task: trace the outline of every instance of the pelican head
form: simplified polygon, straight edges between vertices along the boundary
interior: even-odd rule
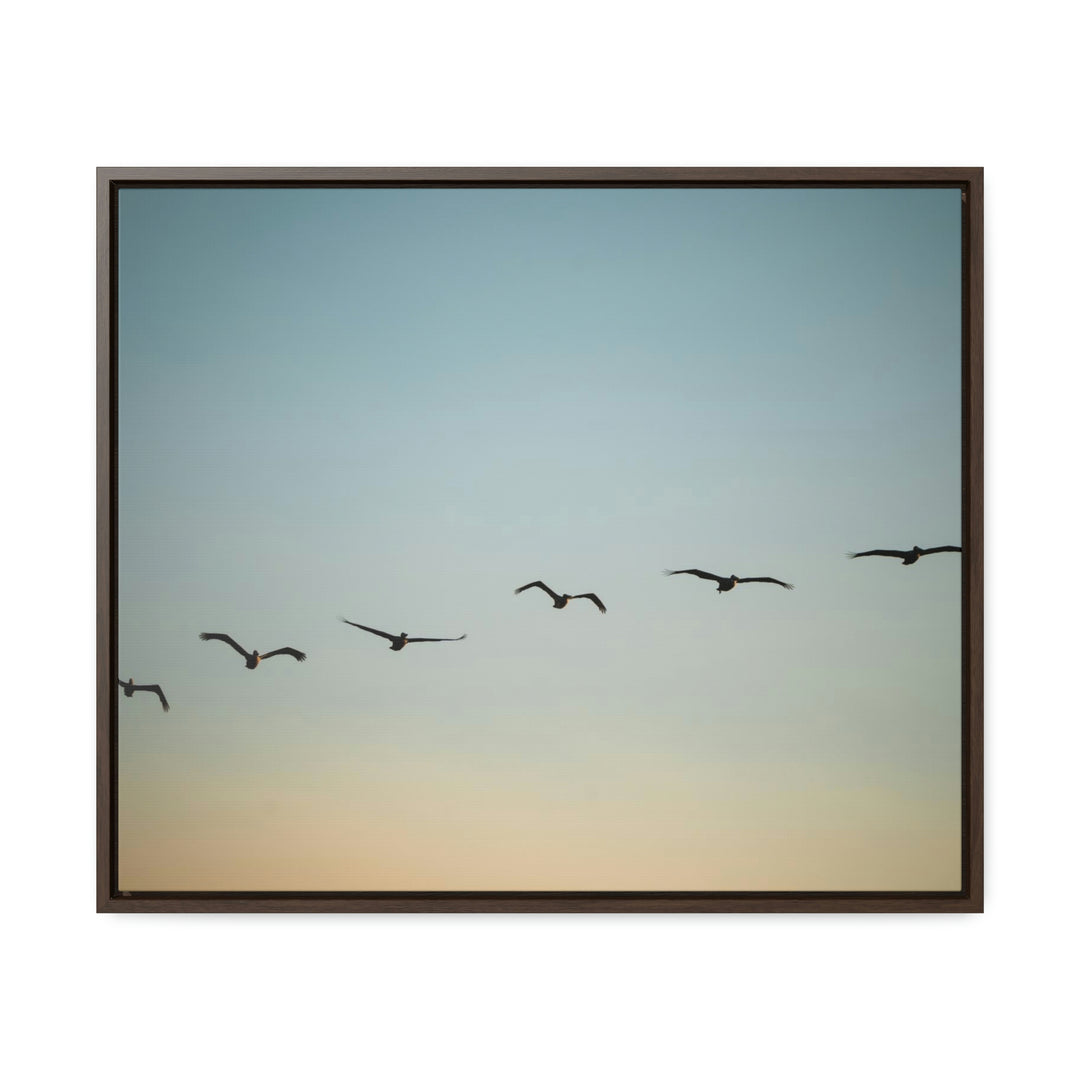
[[[406,632],[400,632],[399,637],[404,640],[405,640],[409,637],[408,636]]]
[[[730,578],[733,583],[737,583],[740,579],[737,575],[731,574]]]
[[[252,654],[255,658],[259,658],[261,653],[257,650],[253,650]]]

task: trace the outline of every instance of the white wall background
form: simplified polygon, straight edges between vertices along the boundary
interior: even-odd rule
[[[3,83],[9,162],[4,171],[3,459],[5,468],[3,635],[5,679],[6,971],[16,1002],[7,1049],[21,1077],[367,1076],[380,1077],[833,1076],[1058,1075],[1065,1065],[1072,969],[1065,943],[1075,924],[1072,819],[1077,756],[1070,544],[1075,513],[1076,279],[1074,88],[1065,5],[1040,1],[994,13],[956,2],[768,4],[557,2],[519,6],[493,2],[310,3],[288,9],[235,1],[158,5],[118,2],[17,7],[7,18]],[[92,914],[93,174],[94,165],[464,164],[981,164],[987,167],[988,393],[988,914],[968,917],[590,916],[101,916]]]

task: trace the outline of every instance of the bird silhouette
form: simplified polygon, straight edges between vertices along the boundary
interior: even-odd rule
[[[853,553],[847,553],[847,557],[851,559],[869,556],[880,556],[900,558],[904,566],[913,565],[921,556],[942,552],[961,552],[961,546],[946,545],[925,549],[915,546],[909,551],[877,549]]]
[[[401,651],[407,644],[425,642],[458,641],[465,639],[468,635],[464,634],[456,638],[443,638],[411,637],[405,632],[396,635],[356,623],[339,616],[340,620],[347,624],[376,635],[391,641],[390,650],[395,651]]]
[[[118,685],[123,688],[125,697],[130,698],[138,691],[148,691],[156,694],[160,700],[164,712],[168,712],[170,707],[159,684],[139,685],[135,685],[132,677],[127,683],[118,678]]]
[[[542,581],[537,580],[514,590],[515,595],[519,594],[528,589],[538,587],[545,591],[554,601],[553,605],[554,609],[562,609],[566,607],[571,599],[583,598],[591,600],[597,607],[601,613],[606,613],[606,607],[595,593],[577,594],[573,595],[567,594],[557,594]]]
[[[274,656],[283,654],[291,656],[301,663],[307,658],[305,653],[290,647],[281,648],[268,652],[260,654],[257,650],[249,652],[243,648],[232,638],[228,634],[203,632],[198,635],[202,641],[217,640],[225,642],[245,658],[245,665],[247,669],[254,670],[260,662]]]
[[[716,582],[718,594],[730,591],[739,583],[756,582],[774,583],[788,590],[794,589],[793,585],[771,577],[742,577],[735,575],[725,577],[697,569],[686,569],[676,571],[664,569],[663,573],[668,576],[672,576],[680,574],[689,574],[704,579]]]

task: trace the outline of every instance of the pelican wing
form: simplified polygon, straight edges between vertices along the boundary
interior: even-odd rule
[[[398,635],[385,632],[366,626],[352,622],[343,617],[339,617],[341,621],[358,628],[392,641],[398,639]]]
[[[530,588],[539,587],[545,591],[552,599],[557,600],[561,597],[547,586],[544,582],[537,580],[514,590],[515,596]]]
[[[711,573],[697,569],[685,569],[676,571],[670,570],[664,570],[663,573],[667,576],[671,576],[681,574],[690,574],[700,578],[720,582],[727,579]]]
[[[924,555],[942,552],[961,552],[962,550],[961,546],[948,545],[942,546],[925,549],[923,549],[922,554]]]
[[[847,557],[851,559],[869,556],[883,556],[905,558],[910,553],[906,551],[879,549],[875,549],[862,552],[853,553],[851,552],[847,553]]]
[[[584,598],[589,599],[597,606],[601,613],[606,613],[606,607],[595,593],[590,593],[586,594],[578,594],[570,598]]]
[[[774,583],[788,590],[794,589],[793,585],[771,577],[740,577],[737,582],[740,584],[747,582],[759,582]]]
[[[233,639],[229,635],[221,633],[210,633],[204,632],[199,634],[199,638],[204,641],[215,640],[220,640],[231,646],[236,651],[246,658],[250,655]]]
[[[159,684],[147,685],[135,685],[130,683],[126,683],[122,680],[118,679],[118,685],[132,691],[146,691],[156,693],[160,700],[164,711],[168,712],[170,707]]]
[[[464,634],[456,638],[433,638],[411,637],[407,639],[409,644],[421,642],[459,641],[464,639],[468,636]]]
[[[264,660],[277,655],[283,654],[291,656],[300,662],[304,662],[307,658],[306,653],[290,647],[284,647],[272,651],[260,654],[260,659]]]
[[[164,712],[168,712],[170,707],[161,688],[158,684],[135,686],[132,688],[137,691],[146,691],[156,693],[160,700]]]

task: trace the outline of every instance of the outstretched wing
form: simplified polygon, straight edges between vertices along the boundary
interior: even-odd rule
[[[606,613],[606,607],[595,593],[590,593],[586,594],[578,594],[570,598],[586,598],[591,600],[599,609],[601,613]]]
[[[157,683],[152,685],[137,686],[133,689],[156,693],[160,700],[164,712],[168,712],[170,707],[161,688]]]
[[[548,587],[544,582],[537,580],[514,590],[515,595],[519,594],[528,589],[538,587],[542,589],[553,599],[557,600],[561,597]]]
[[[356,623],[339,616],[341,621],[358,628],[390,640],[396,640],[398,636]]]
[[[931,554],[941,552],[961,552],[962,550],[961,546],[947,545],[922,550],[923,555]]]
[[[277,655],[283,654],[291,656],[300,662],[306,661],[306,653],[290,647],[285,647],[268,652],[260,654],[260,659],[264,660]]]
[[[747,582],[759,582],[774,583],[788,590],[794,589],[793,585],[771,577],[740,577],[737,582],[740,584]]]
[[[144,691],[156,693],[161,702],[164,711],[168,712],[170,707],[159,684],[145,685],[139,685],[125,684],[121,683],[121,685],[126,685],[128,689],[135,691]]]
[[[662,571],[667,576],[671,576],[681,574],[690,574],[700,578],[721,582],[723,579],[717,575],[697,569],[686,569],[677,571],[667,570]]]
[[[246,658],[249,654],[233,639],[229,635],[220,633],[208,633],[204,632],[199,634],[199,638],[204,641],[215,640],[220,640],[231,646],[236,651]]]
[[[851,552],[847,553],[847,557],[851,559],[868,556],[883,556],[903,558],[907,557],[910,552],[903,551],[879,549],[875,549],[862,552],[853,553]]]
[[[408,643],[411,644],[419,642],[459,641],[464,639],[468,636],[464,634],[456,638],[433,638],[411,637],[408,638]]]

